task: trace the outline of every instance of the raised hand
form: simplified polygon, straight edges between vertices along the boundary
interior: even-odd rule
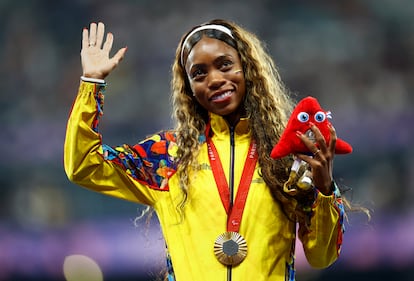
[[[124,57],[127,49],[126,47],[119,49],[116,54],[112,57],[109,56],[113,43],[113,34],[108,32],[105,42],[103,42],[105,31],[105,25],[100,21],[98,24],[94,23],[90,23],[90,29],[84,28],[82,35],[82,42],[81,59],[83,72],[83,76],[86,77],[100,79],[104,79],[118,64]]]

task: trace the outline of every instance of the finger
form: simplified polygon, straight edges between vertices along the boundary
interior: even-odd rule
[[[82,37],[82,49],[86,49],[89,45],[89,33],[87,28],[85,28],[87,27],[83,28]]]
[[[100,48],[102,45],[103,40],[104,36],[105,28],[104,24],[101,22],[99,22],[97,28],[97,29],[96,46]]]
[[[118,51],[111,59],[111,60],[115,66],[118,65],[118,64],[124,57],[127,50],[127,47],[123,48],[119,50]]]
[[[310,124],[310,128],[314,135],[315,136],[316,144],[318,144],[320,150],[321,148],[322,152],[326,152],[327,151],[327,147],[325,139],[318,127],[315,124],[311,123]]]
[[[308,149],[309,151],[313,151],[310,149],[314,146],[313,143],[306,135],[299,131],[297,131],[296,134],[297,136]]]
[[[96,23],[91,23],[90,26],[89,42],[89,46],[93,46],[96,45],[97,26]]]
[[[313,155],[318,149],[318,148],[315,144],[308,136],[304,134],[299,131],[297,131],[296,134],[300,139],[305,146],[306,146],[310,153],[311,152]]]
[[[303,154],[295,154],[296,157],[304,161],[310,165],[311,166],[312,166],[311,164],[315,161],[312,156],[307,155]]]
[[[330,135],[329,148],[330,152],[331,150],[332,155],[333,155],[335,151],[336,143],[337,138],[336,131],[332,124],[329,124]]]
[[[108,33],[106,37],[106,38],[105,42],[103,46],[103,50],[107,52],[108,54],[112,48],[113,42],[113,38],[114,38],[112,33]]]

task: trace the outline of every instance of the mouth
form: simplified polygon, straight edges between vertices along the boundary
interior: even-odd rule
[[[221,101],[226,99],[230,97],[231,95],[232,97],[233,91],[231,90],[227,90],[229,91],[226,91],[214,94],[209,100],[212,101]]]

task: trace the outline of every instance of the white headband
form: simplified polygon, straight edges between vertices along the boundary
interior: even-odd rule
[[[234,39],[234,37],[230,29],[222,25],[212,24],[210,24],[206,25],[200,26],[191,31],[186,37],[182,45],[181,56],[181,63],[184,68],[183,61],[183,56],[184,48],[187,43],[189,39],[193,35],[197,32],[202,30],[211,29],[218,30],[222,32],[227,34],[229,36]]]

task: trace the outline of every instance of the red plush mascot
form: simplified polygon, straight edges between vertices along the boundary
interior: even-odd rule
[[[322,109],[316,98],[309,96],[300,101],[296,106],[279,141],[272,150],[270,156],[275,159],[284,157],[290,154],[311,154],[308,149],[301,140],[297,137],[296,132],[298,131],[304,134],[310,139],[316,141],[313,133],[310,129],[309,123],[312,122],[318,128],[328,144],[330,140],[329,121],[327,120],[331,118],[331,113]],[[290,194],[295,194],[297,190],[291,187],[296,179],[298,170],[302,166],[307,164],[297,158],[292,165],[290,178],[285,184],[284,191]],[[352,152],[352,146],[348,143],[338,137],[336,141],[335,152],[337,154],[347,154]],[[300,187],[309,188],[311,182],[310,178],[305,175],[295,183]]]

